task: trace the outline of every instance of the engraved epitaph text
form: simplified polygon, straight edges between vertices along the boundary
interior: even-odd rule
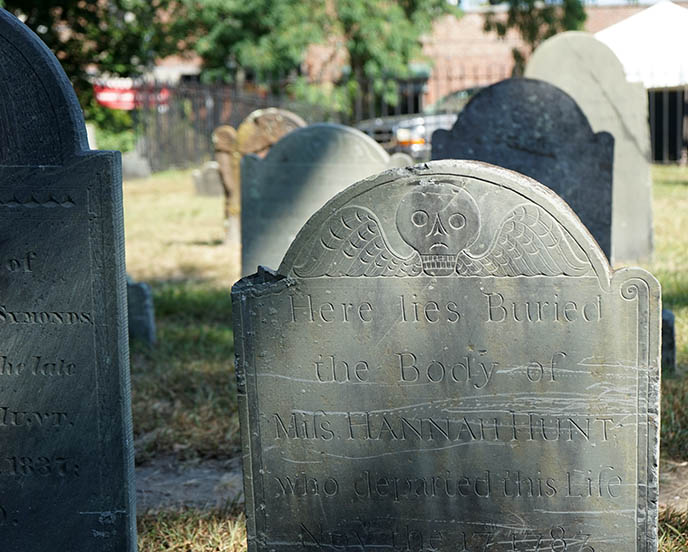
[[[243,437],[249,550],[352,550],[506,552],[537,550],[596,552],[656,550],[658,427],[657,418],[659,291],[655,278],[638,268],[611,272],[605,256],[571,211],[547,189],[522,175],[477,162],[442,161],[400,172],[390,171],[351,187],[314,215],[292,245],[276,274],[265,270],[236,284],[233,293]]]
[[[84,125],[75,95],[59,64],[35,35],[4,10],[0,10],[0,257],[0,517],[0,542],[4,551],[43,552],[47,550],[133,552],[136,546],[126,327],[120,161],[118,152],[87,152]]]

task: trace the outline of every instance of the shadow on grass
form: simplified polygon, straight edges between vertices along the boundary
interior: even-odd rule
[[[210,246],[213,247],[217,246],[224,245],[225,242],[221,239],[214,239],[212,240],[188,240],[190,241],[182,240],[172,240],[164,242],[164,245],[168,246],[179,245]]]
[[[226,458],[236,454],[240,445],[234,365],[234,343],[231,322],[231,302],[229,290],[215,288],[203,283],[155,283],[153,287],[158,335],[158,343],[153,349],[134,344],[131,357],[132,389],[132,404],[137,462],[142,463],[155,454],[175,454],[182,459],[203,457]]]
[[[664,308],[674,309],[677,308],[688,307],[688,283],[682,283],[678,286],[663,286],[662,301]]]

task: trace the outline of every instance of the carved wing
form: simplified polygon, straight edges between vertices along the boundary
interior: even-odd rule
[[[293,269],[298,277],[345,276],[414,276],[420,274],[422,267],[420,256],[417,252],[406,259],[395,254],[387,243],[378,220],[374,214],[365,208],[353,206],[347,206],[337,212],[323,223],[319,233],[315,235]]]
[[[457,268],[458,275],[471,276],[535,276],[539,275],[554,276],[558,275],[575,276],[584,276],[593,272],[592,265],[578,245],[569,237],[553,217],[536,205],[526,204],[515,208],[506,216],[494,241],[486,253],[480,256],[474,256],[469,252],[463,251],[458,255]]]

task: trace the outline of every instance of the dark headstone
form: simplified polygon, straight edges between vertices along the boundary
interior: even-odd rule
[[[156,332],[153,295],[151,288],[147,283],[141,282],[136,282],[128,278],[127,282],[128,320],[129,334],[130,338],[136,339],[142,341],[150,346],[154,345],[156,341]]]
[[[531,79],[508,79],[486,88],[472,98],[460,114],[452,130],[437,130],[432,136],[432,159],[471,159],[487,162],[520,172],[549,187],[567,202],[595,238],[609,259],[611,246],[613,137],[607,132],[594,133],[583,113],[571,97],[551,84]]]
[[[660,288],[653,276],[638,267],[612,271],[602,251],[570,209],[547,188],[520,174],[477,162],[444,161],[389,171],[355,184],[323,206],[301,230],[276,273],[263,269],[237,283],[232,290],[241,422],[249,551],[357,550],[514,551],[647,552],[657,550]]]
[[[662,354],[662,373],[668,375],[676,373],[676,353],[675,330],[675,317],[672,311],[667,309],[662,309],[662,346],[661,350]]]
[[[4,290],[0,310],[0,449],[0,548],[14,552],[68,551],[73,552],[132,552],[136,550],[135,502],[129,380],[120,155],[116,152],[89,151],[82,114],[73,90],[59,63],[38,37],[8,12],[0,10],[0,216],[1,223],[0,278]]]

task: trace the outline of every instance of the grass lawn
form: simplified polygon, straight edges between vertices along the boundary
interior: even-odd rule
[[[189,171],[175,171],[125,183],[124,190],[127,267],[134,279],[149,282],[154,290],[159,345],[153,351],[134,343],[131,358],[134,426],[137,463],[142,463],[159,454],[173,454],[184,460],[236,457],[240,447],[233,359],[233,341],[229,287],[238,276],[238,254],[223,244],[222,198],[195,197]],[[676,314],[678,375],[662,380],[662,458],[677,461],[688,460],[688,168],[654,167],[655,256],[648,268],[661,280],[664,304]],[[140,552],[167,550],[180,552],[245,551],[244,517],[240,509],[230,507],[221,510],[150,514],[139,515]],[[662,512],[660,531],[662,552],[688,551],[688,517],[685,513]]]

